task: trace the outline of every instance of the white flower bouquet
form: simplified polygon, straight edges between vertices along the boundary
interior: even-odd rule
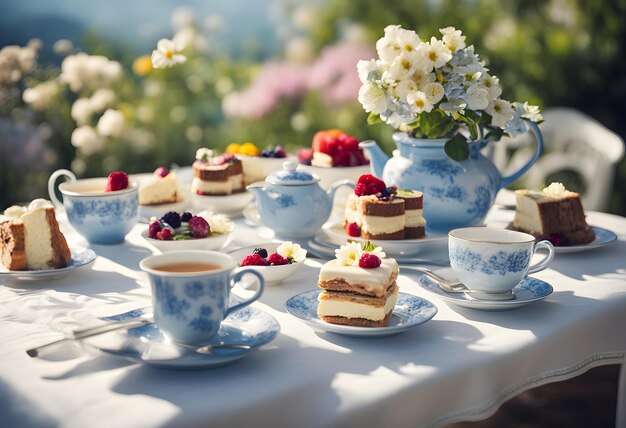
[[[466,46],[465,39],[460,30],[450,27],[440,29],[442,40],[433,37],[428,41],[422,41],[414,31],[405,29],[398,25],[390,25],[384,29],[385,35],[375,43],[379,59],[358,62],[357,69],[362,84],[358,98],[368,115],[368,124],[384,122],[417,138],[449,138],[445,147],[446,154],[456,160],[466,159],[470,153],[466,140],[498,140],[505,134],[512,137],[528,130],[526,121],[541,122],[542,118],[538,107],[522,103],[512,103],[500,98],[502,91],[497,77],[489,74],[488,70],[475,52],[473,46]]]

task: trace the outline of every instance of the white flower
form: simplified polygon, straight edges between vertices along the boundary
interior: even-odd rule
[[[368,83],[361,86],[359,90],[358,99],[363,106],[366,112],[372,112],[376,114],[380,114],[387,111],[387,98],[384,90],[374,84]]]
[[[187,26],[182,28],[175,34],[172,40],[177,51],[182,51],[193,43],[197,36],[197,32],[194,27]]]
[[[125,122],[124,117],[122,112],[118,110],[107,109],[99,120],[97,126],[98,133],[103,136],[118,137],[121,135],[124,130],[125,126]]]
[[[561,196],[561,195],[569,193],[563,184],[559,182],[552,182],[549,186],[545,187],[542,191],[547,194],[549,195],[556,196]]]
[[[57,83],[54,79],[24,90],[23,97],[24,102],[30,105],[35,111],[42,111],[46,109],[59,92],[59,88]]]
[[[525,101],[522,105],[524,111],[521,115],[522,118],[527,119],[533,122],[538,122],[543,120],[540,110],[538,106],[530,105]]]
[[[93,94],[89,100],[90,107],[93,112],[100,112],[111,106],[116,100],[116,96],[113,90],[106,88],[100,88]]]
[[[70,55],[65,58],[62,63],[62,72],[60,76],[61,81],[68,84],[73,92],[78,92],[87,88],[93,88],[106,86],[119,79],[122,75],[122,68],[120,63],[110,60],[104,56],[90,55],[83,53],[79,53],[74,55]]]
[[[402,27],[398,25],[390,25],[385,28],[385,36],[378,40],[376,44],[376,49],[380,59],[384,63],[391,64],[402,51],[402,49],[397,41],[396,35],[398,30]]]
[[[277,248],[276,252],[283,257],[289,260],[293,260],[293,262],[298,263],[303,262],[306,258],[307,251],[300,246],[299,244],[290,242],[291,241],[285,241]]]
[[[400,81],[395,85],[391,89],[391,94],[395,97],[404,102],[406,102],[408,94],[418,91],[419,87],[413,79],[405,79]]]
[[[73,42],[67,39],[58,39],[53,45],[53,50],[56,54],[61,55],[65,55],[70,54],[74,49],[74,47]]]
[[[418,47],[421,41],[418,35],[414,31],[401,28],[398,28],[395,32],[395,38],[397,43],[400,47],[402,51],[410,53],[415,51]]]
[[[213,150],[206,148],[201,148],[196,151],[195,159],[202,162],[206,162],[211,158],[213,157]]]
[[[378,258],[382,260],[383,259],[386,257],[386,253],[383,251],[382,247],[378,246],[380,247],[375,247],[374,249],[366,251],[364,248],[364,252],[366,252],[372,255],[374,255],[378,257]]]
[[[93,112],[91,106],[90,100],[86,98],[78,98],[73,104],[71,110],[71,116],[77,123],[80,126],[88,124],[92,116]]]
[[[210,227],[211,233],[222,234],[226,234],[231,232],[234,228],[234,223],[226,216],[222,214],[216,214],[212,212],[208,211],[202,211],[196,215],[205,219]]]
[[[486,109],[489,105],[490,101],[489,96],[489,92],[485,86],[478,84],[474,84],[468,88],[466,98],[467,107],[471,110],[482,110]]]
[[[173,65],[185,62],[187,58],[183,55],[178,53],[177,47],[173,41],[168,39],[163,38],[158,41],[156,50],[153,50],[151,57],[153,68],[164,68],[173,66]]]
[[[93,127],[89,126],[81,126],[74,130],[71,136],[71,144],[87,156],[102,150],[104,147],[105,141],[98,135]]]
[[[424,84],[423,91],[430,103],[435,104],[439,102],[443,97],[445,93],[445,89],[440,83],[436,82],[432,82],[425,85]]]
[[[433,68],[438,68],[444,65],[452,58],[452,54],[447,46],[442,41],[438,40],[434,37],[432,37],[430,43],[421,43],[418,49],[419,56],[422,68],[429,71]]]
[[[360,80],[363,84],[381,79],[383,69],[381,61],[377,60],[370,60],[368,61],[362,60],[357,63],[357,69]]]
[[[466,37],[462,35],[462,31],[457,30],[453,27],[447,27],[439,30],[443,36],[442,38],[443,42],[447,45],[451,52],[455,52],[466,47],[465,41]]]
[[[335,250],[335,256],[343,266],[351,266],[355,265],[357,266],[363,252],[361,244],[357,242],[348,242],[344,244],[339,248]]]
[[[494,127],[504,128],[509,121],[513,116],[515,112],[510,102],[500,99],[496,99],[486,110],[492,117],[491,125],[496,126]]]
[[[388,70],[385,74],[385,79],[396,80],[401,80],[406,79],[412,76],[416,69],[416,53],[405,53],[403,52],[395,58]]]
[[[410,93],[407,97],[407,103],[411,106],[411,111],[418,114],[424,112],[430,112],[434,107],[424,92],[420,91],[416,91],[418,92]]]

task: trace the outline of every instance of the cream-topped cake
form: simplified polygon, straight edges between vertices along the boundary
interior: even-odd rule
[[[28,207],[13,206],[5,210],[4,215],[0,220],[0,257],[4,266],[11,270],[38,270],[65,267],[71,259],[71,254],[65,238],[60,231],[55,215],[53,206],[49,201],[42,199],[37,199],[32,201]]]
[[[326,263],[321,268],[317,285],[324,291],[320,292],[317,314],[323,320],[330,323],[355,326],[374,327],[383,327],[391,320],[392,311],[398,299],[398,289],[396,281],[399,271],[396,261],[391,258],[386,258],[380,247],[375,247],[368,242],[365,246],[352,242],[343,245],[340,249],[336,250],[337,258]]]
[[[531,234],[538,239],[548,239],[556,245],[577,245],[589,243],[595,239],[595,232],[587,225],[581,201],[578,193],[569,191],[560,183],[556,182],[540,191],[526,190],[516,190],[516,210],[512,228],[521,231]]]
[[[244,191],[243,171],[242,162],[231,154],[225,154],[217,156],[213,156],[213,152],[205,148],[197,150],[196,159],[192,166],[194,175],[191,187],[192,192],[201,195],[206,195],[223,196]]]
[[[175,173],[168,170],[160,166],[154,173],[156,179],[151,182],[141,186],[138,191],[139,201],[139,205],[157,205],[169,203],[175,203],[182,200],[182,194],[181,185]]]

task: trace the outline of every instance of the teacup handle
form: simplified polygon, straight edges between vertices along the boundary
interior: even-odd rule
[[[58,207],[62,207],[63,203],[56,197],[56,182],[59,177],[68,177],[70,181],[76,181],[77,179],[74,173],[66,169],[59,169],[53,173],[50,177],[48,181],[48,190],[51,201]]]
[[[264,290],[264,279],[262,275],[258,272],[251,269],[245,269],[235,273],[232,280],[233,285],[241,280],[242,277],[247,274],[251,274],[257,277],[258,281],[258,289],[254,296],[249,299],[234,305],[230,307],[226,310],[225,317],[231,313],[249,305],[260,298]]]
[[[529,268],[528,274],[536,273],[537,272],[543,270],[554,257],[555,251],[552,243],[546,240],[542,240],[534,244],[533,254],[542,248],[546,248],[548,251],[548,255],[542,260]]]

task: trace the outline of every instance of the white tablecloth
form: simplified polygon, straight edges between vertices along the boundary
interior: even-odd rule
[[[481,419],[493,413],[501,403],[528,388],[578,375],[596,365],[622,363],[626,349],[626,218],[590,212],[589,223],[616,231],[619,241],[594,251],[557,255],[550,268],[535,275],[553,285],[555,292],[547,299],[507,313],[451,308],[416,285],[413,274],[400,273],[399,290],[425,297],[437,305],[439,312],[432,320],[398,336],[376,339],[346,337],[314,330],[285,312],[284,303],[292,295],[315,288],[320,260],[309,260],[296,276],[279,286],[269,287],[256,306],[277,318],[283,331],[276,340],[251,356],[226,367],[199,371],[175,371],[152,368],[105,355],[77,352],[68,359],[30,359],[24,350],[59,337],[59,331],[75,327],[76,321],[89,316],[109,315],[149,304],[148,280],[138,269],[138,261],[150,253],[138,233],[147,226],[139,224],[123,245],[92,247],[100,255],[92,266],[57,280],[39,283],[0,281],[0,426],[130,427],[145,426],[214,426],[227,427],[326,426],[397,427],[436,426],[455,421]],[[239,220],[232,248],[267,241]],[[65,224],[61,224],[71,243],[85,243]],[[509,211],[493,211],[490,219],[505,220],[513,214]]]

